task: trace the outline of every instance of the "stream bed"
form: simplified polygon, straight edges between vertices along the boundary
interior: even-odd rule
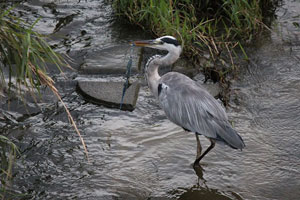
[[[15,197],[21,199],[99,199],[104,200],[127,199],[180,199],[185,200],[208,199],[256,199],[263,200],[300,199],[300,40],[300,30],[296,23],[300,23],[300,0],[284,0],[276,12],[277,17],[273,32],[265,35],[248,50],[250,61],[247,66],[242,66],[239,77],[233,81],[231,88],[231,98],[227,112],[236,129],[244,139],[246,147],[242,152],[218,144],[201,162],[202,169],[194,170],[192,164],[196,155],[196,141],[194,133],[188,133],[170,122],[166,117],[144,82],[141,87],[135,110],[131,112],[108,108],[86,102],[76,91],[76,84],[80,73],[73,71],[66,71],[67,80],[55,70],[51,71],[65,103],[70,110],[87,145],[90,161],[86,160],[79,138],[69,122],[63,108],[46,89],[42,100],[38,103],[39,109],[31,102],[27,102],[26,111],[23,104],[13,100],[9,107],[5,102],[1,102],[1,110],[13,119],[9,121],[1,121],[0,125],[4,135],[8,135],[20,148],[21,157],[15,162],[13,189],[25,195]],[[66,1],[28,0],[19,7],[24,16],[28,15],[28,21],[34,21],[37,17],[43,16],[35,29],[47,34],[55,32],[57,37],[52,41],[59,51],[68,53],[73,60],[72,66],[77,70],[86,63],[97,63],[97,59],[101,59],[101,50],[126,44],[130,41],[140,39],[149,39],[149,35],[134,27],[116,21],[112,16],[111,5],[104,0]],[[204,149],[209,145],[209,141],[203,137],[199,137]],[[126,64],[125,51],[124,58],[114,58]]]

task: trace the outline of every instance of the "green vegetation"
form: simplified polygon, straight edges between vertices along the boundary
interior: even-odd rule
[[[54,86],[54,81],[46,74],[47,64],[54,63],[61,71],[60,66],[69,66],[62,57],[62,56],[54,52],[44,39],[45,37],[32,30],[34,26],[38,21],[31,25],[27,24],[20,19],[9,14],[12,9],[9,9],[0,14],[0,63],[1,85],[6,85],[3,71],[5,67],[9,67],[9,77],[8,84],[9,88],[13,84],[19,88],[22,85],[26,86],[31,92],[33,88],[39,90],[41,85],[48,85],[55,93],[57,91]],[[15,77],[14,83],[12,77]]]
[[[45,39],[46,37],[34,31],[33,28],[38,21],[31,25],[27,24],[19,18],[13,16],[11,13],[12,8],[0,12],[0,92],[2,90],[9,95],[18,95],[22,97],[24,92],[22,89],[25,86],[30,93],[35,96],[34,90],[39,92],[42,85],[49,87],[59,100],[64,107],[72,124],[80,138],[87,157],[87,152],[86,147],[78,129],[69,111],[60,96],[58,91],[55,86],[53,81],[47,73],[47,67],[51,64],[55,65],[61,72],[61,67],[67,67],[71,68],[61,55],[53,51]],[[9,183],[12,176],[12,166],[17,152],[17,148],[12,141],[7,138],[9,136],[0,135],[0,199],[6,199],[6,194],[9,195]],[[11,94],[11,87],[17,88],[17,94]],[[8,68],[8,81],[5,79],[4,70]]]
[[[7,190],[9,187],[12,176],[12,170],[15,157],[17,152],[17,148],[14,143],[13,143],[7,138],[1,135],[0,136],[0,156],[1,160],[0,165],[0,180],[1,184],[0,189],[0,199],[5,199],[5,194],[9,192]]]
[[[235,47],[239,47],[246,60],[247,56],[241,44],[251,41],[265,26],[263,22],[264,14],[268,11],[274,9],[273,0],[224,0],[218,1],[196,0],[163,0],[159,1],[151,0],[116,0],[112,3],[117,16],[126,16],[131,22],[140,26],[146,30],[151,30],[156,36],[168,35],[172,35],[181,40],[184,45],[184,55],[193,60],[195,64],[201,63],[199,54],[208,50],[213,61],[217,60],[223,56],[230,62],[232,67],[230,69],[234,69],[234,61],[233,56]],[[224,74],[224,68],[218,72]]]

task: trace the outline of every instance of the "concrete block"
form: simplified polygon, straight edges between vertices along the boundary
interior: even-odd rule
[[[114,82],[92,81],[78,81],[77,90],[86,100],[99,105],[103,105],[107,107],[115,108],[119,108],[120,106],[121,99],[123,90],[124,82]],[[124,98],[124,102],[122,106],[122,110],[124,110],[133,111],[135,107],[138,96],[140,85],[137,80],[136,82],[132,83],[126,91]]]

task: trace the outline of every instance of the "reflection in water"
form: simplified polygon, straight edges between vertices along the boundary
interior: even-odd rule
[[[211,189],[207,186],[206,181],[203,177],[203,174],[204,170],[201,165],[196,167],[194,167],[195,172],[198,177],[198,183],[187,189],[185,188],[179,188],[175,191],[172,192],[172,195],[176,196],[177,199],[182,200],[194,200],[198,199],[213,200],[233,200],[231,199],[241,200],[242,198],[237,194],[233,192],[222,192],[217,189]]]
[[[221,193],[221,192],[216,189],[211,189],[203,187],[195,186],[191,188],[186,190],[182,190],[185,191],[180,195],[178,199],[181,200],[189,200],[194,199],[194,200],[198,199],[217,200],[228,200],[237,199],[241,199],[243,198],[238,198],[238,196],[233,198]]]
[[[244,199],[236,193],[232,192],[224,192],[220,191],[217,189],[212,189],[206,184],[206,180],[203,178],[204,170],[202,166],[200,165],[201,166],[193,167],[195,172],[198,177],[198,181],[196,185],[194,185],[190,188],[186,189],[187,188],[178,189],[174,192],[172,193],[177,199],[182,200],[194,200],[198,199],[217,200],[233,200],[231,199],[239,200]]]

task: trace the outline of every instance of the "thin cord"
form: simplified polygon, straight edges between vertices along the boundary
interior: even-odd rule
[[[124,103],[124,98],[126,91],[128,88],[130,75],[131,75],[132,60],[133,50],[134,44],[131,44],[130,51],[129,61],[128,62],[126,72],[126,80],[123,87],[123,91],[120,105],[120,110],[122,109],[123,101]]]

